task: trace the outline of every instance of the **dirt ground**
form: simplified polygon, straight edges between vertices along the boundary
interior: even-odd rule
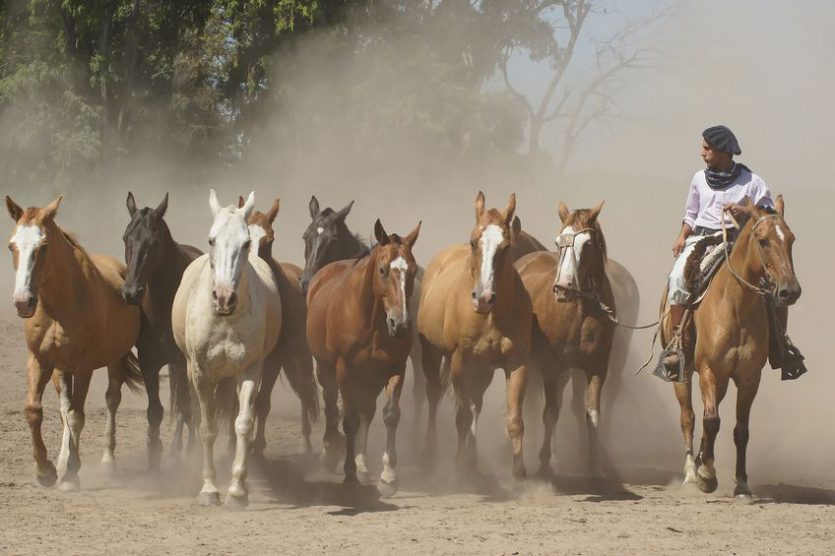
[[[399,437],[401,490],[392,499],[380,500],[372,484],[350,489],[341,484],[341,476],[320,471],[316,456],[305,456],[300,447],[297,403],[282,386],[277,386],[266,461],[251,472],[251,507],[242,512],[196,506],[196,495],[200,487],[198,466],[168,458],[161,473],[150,475],[145,466],[145,396],[126,393],[118,417],[117,469],[108,471],[99,462],[104,424],[104,372],[94,380],[87,406],[87,426],[82,437],[82,490],[69,494],[34,482],[29,433],[23,414],[25,349],[19,320],[6,308],[0,315],[0,371],[4,385],[0,393],[0,554],[29,554],[59,551],[71,554],[114,553],[149,554],[305,553],[574,554],[703,552],[832,554],[835,548],[835,485],[803,486],[752,483],[756,495],[753,505],[741,505],[732,498],[732,478],[720,470],[720,488],[714,496],[678,486],[678,462],[621,470],[627,481],[622,488],[596,486],[564,474],[552,485],[531,479],[515,485],[511,478],[507,445],[502,438],[500,405],[487,412],[482,429],[495,429],[480,446],[483,477],[472,481],[454,474],[450,454],[443,454],[434,474],[419,466],[420,444],[410,419],[404,419]],[[56,395],[49,389],[46,394],[44,431],[51,458],[55,458],[61,440]],[[372,432],[369,454],[373,472],[380,470],[381,428],[378,421]],[[229,458],[219,449],[219,486],[228,484]],[[530,472],[536,460],[535,445],[528,443],[526,455]],[[447,411],[440,429],[453,429]],[[503,386],[497,379],[491,390],[501,393]],[[318,447],[321,431],[317,426],[313,443]],[[720,454],[730,464],[732,452]]]

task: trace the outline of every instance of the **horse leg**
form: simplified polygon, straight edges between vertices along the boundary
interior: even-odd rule
[[[248,469],[248,460],[251,453],[251,441],[255,418],[255,400],[262,372],[260,363],[245,370],[238,382],[239,387],[238,402],[238,414],[234,424],[236,440],[235,456],[232,469],[232,477],[227,493],[226,506],[235,509],[242,509],[248,506],[248,490],[246,482]]]
[[[62,440],[61,449],[57,461],[57,469],[63,476],[66,472],[68,459],[69,459],[71,438],[68,416],[70,405],[70,400],[72,393],[72,375],[59,370],[53,373],[52,381],[59,399],[60,414],[62,422]]]
[[[258,390],[255,402],[255,410],[257,414],[256,434],[253,446],[253,451],[256,458],[263,458],[264,452],[266,446],[265,429],[266,421],[271,409],[271,398],[273,389],[279,375],[282,364],[281,362],[268,360],[265,364],[261,384]],[[293,372],[287,372],[285,367],[285,374],[289,377]]]
[[[458,443],[456,457],[456,463],[459,471],[468,472],[477,470],[477,464],[474,458],[475,452],[469,448],[473,446],[472,433],[472,427],[474,419],[473,411],[472,380],[472,369],[464,367],[461,351],[455,351],[451,360],[451,373],[453,388],[455,393],[457,409],[456,416],[456,425],[458,436]]]
[[[369,428],[374,416],[376,412],[376,399],[371,392],[362,392],[363,397],[366,397],[358,407],[359,420],[355,443],[355,451],[356,455],[354,459],[356,466],[359,482],[367,482],[369,479],[369,472],[367,462],[367,444]]]
[[[600,404],[602,388],[605,381],[605,375],[590,372],[586,371],[587,386],[585,418],[588,436],[588,448],[587,471],[590,477],[602,476],[599,456],[600,452],[599,439],[600,413]]]
[[[106,465],[115,465],[114,451],[116,446],[116,414],[122,398],[121,388],[128,371],[126,357],[108,367],[108,386],[105,397],[108,417],[105,434],[106,442],[101,462]],[[157,468],[162,445],[159,441],[159,424],[162,419],[162,407],[160,403],[159,420],[156,424],[157,452],[156,457]],[[153,424],[149,417],[149,445]],[[154,462],[152,458],[150,467],[154,470]],[[156,400],[159,402],[157,388]],[[157,369],[157,387],[158,385],[158,373]]]
[[[399,403],[404,381],[405,367],[396,374],[390,377],[386,386],[387,401],[383,411],[383,419],[387,433],[387,439],[386,448],[383,455],[383,470],[380,476],[377,487],[383,497],[391,497],[397,492],[399,485],[395,470],[398,460],[396,449],[396,434],[401,414]]]
[[[188,373],[192,380],[194,389],[200,408],[200,436],[203,447],[203,468],[202,473],[203,485],[198,496],[198,503],[203,506],[220,505],[219,492],[215,483],[216,473],[214,462],[214,444],[217,434],[217,425],[215,421],[215,405],[214,386],[202,372],[195,369],[189,364]]]
[[[322,388],[325,417],[325,427],[321,460],[325,468],[329,471],[334,471],[340,456],[341,440],[338,425],[339,417],[338,396],[339,392],[336,380],[335,367],[321,362],[317,362],[317,378]]]
[[[65,491],[77,490],[80,486],[78,474],[81,467],[80,452],[80,436],[85,423],[84,405],[92,376],[92,371],[74,373],[72,383],[72,390],[67,418],[70,433],[69,452],[65,471],[58,488]]]
[[[53,375],[53,369],[49,367],[42,367],[35,357],[30,355],[27,364],[27,392],[25,404],[25,413],[32,439],[33,455],[35,462],[37,481],[43,486],[53,486],[57,479],[57,470],[47,456],[47,450],[42,437],[42,427],[43,417],[42,396],[47,383]]]
[[[747,482],[746,462],[746,451],[749,438],[749,430],[748,426],[751,407],[758,390],[761,374],[757,371],[746,378],[748,380],[736,380],[737,390],[736,425],[734,431],[734,440],[737,452],[735,477],[736,483],[734,495],[743,499],[751,500],[751,492]]]
[[[423,358],[423,348],[417,337],[414,337],[409,357],[411,363],[413,380],[412,391],[413,401],[414,405],[413,428],[416,439],[417,438],[426,400],[427,384],[422,360]]]
[[[172,413],[176,418],[175,431],[169,449],[169,457],[178,457],[182,454],[184,428],[188,427],[188,439],[186,447],[187,453],[191,453],[196,449],[198,436],[197,431],[198,427],[193,409],[191,386],[187,373],[185,361],[178,357],[170,358],[168,364],[170,403]]]
[[[318,419],[318,405],[316,402],[316,396],[318,395],[313,377],[313,370],[312,357],[306,349],[305,352],[297,354],[292,360],[291,364],[294,368],[298,383],[298,390],[301,401],[301,411],[302,431],[304,450],[307,455],[313,453],[313,446],[311,440],[311,434],[312,430],[311,421]]]
[[[440,373],[442,354],[421,336],[420,343],[422,369],[426,385],[426,393],[428,405],[428,417],[424,457],[427,463],[434,461],[437,448],[437,408],[443,390],[441,382]]]
[[[715,491],[718,485],[714,464],[715,456],[714,451],[715,441],[720,428],[720,419],[718,411],[718,407],[727,389],[728,383],[727,378],[721,381],[717,380],[714,372],[709,366],[705,366],[700,372],[700,388],[702,395],[704,408],[703,427],[703,433],[699,456],[696,461],[697,471],[697,484],[704,493],[711,493]]]
[[[522,364],[514,369],[506,370],[507,410],[507,432],[512,442],[513,458],[513,477],[519,479],[526,477],[526,470],[524,462],[523,449],[524,423],[522,414],[527,380],[527,364]]]
[[[549,479],[552,475],[551,461],[554,430],[558,421],[562,392],[569,378],[569,373],[555,365],[546,370],[545,365],[541,365],[545,405],[542,416],[544,426],[543,441],[539,456],[540,462],[540,467],[537,474],[540,478]]]
[[[344,484],[354,484],[358,483],[355,446],[356,438],[360,424],[360,417],[359,412],[352,402],[348,400],[343,391],[343,409],[344,413],[343,424],[343,428],[345,435],[346,445],[346,449],[344,465]]]
[[[138,358],[148,400],[147,414],[148,430],[147,446],[149,467],[153,471],[159,468],[162,450],[162,446],[160,438],[160,427],[163,419],[164,409],[160,400],[159,387],[159,376],[162,363],[157,361],[154,355],[154,348],[140,344],[138,351]],[[110,368],[107,377],[112,380]],[[111,394],[110,382],[107,395]],[[103,464],[107,453],[103,457]]]
[[[685,383],[674,382],[673,385],[676,396],[680,406],[680,425],[684,440],[685,450],[684,476],[683,485],[697,481],[696,472],[696,468],[693,451],[693,443],[695,416],[692,405],[692,382],[689,380]]]

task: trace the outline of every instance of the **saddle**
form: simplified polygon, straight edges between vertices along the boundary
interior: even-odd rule
[[[698,241],[689,256],[685,264],[684,275],[685,285],[690,294],[690,307],[695,308],[706,292],[710,282],[724,262],[726,252],[732,250],[733,244],[730,240],[726,251],[722,233],[718,232],[704,237]]]

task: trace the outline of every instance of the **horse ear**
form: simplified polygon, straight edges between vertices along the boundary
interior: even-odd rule
[[[253,212],[255,200],[254,191],[251,191],[243,207],[238,209],[242,212],[245,220],[248,220],[250,215]]]
[[[350,212],[354,203],[353,199],[342,209],[334,215],[334,219],[340,220],[344,220]]]
[[[17,204],[7,195],[6,198],[6,204],[8,212],[12,219],[16,222],[19,220],[23,213],[23,209]]]
[[[162,218],[165,214],[167,210],[168,204],[168,194],[167,192],[164,198],[155,210],[158,217]]]
[[[239,195],[238,204],[238,208],[243,208],[246,202],[243,196]]]
[[[516,206],[516,197],[515,193],[512,193],[509,198],[507,206],[505,210],[505,224],[509,227],[512,221],[515,212]]]
[[[479,191],[477,195],[475,203],[476,215],[476,221],[478,222],[484,212],[485,201],[485,197],[483,191]]]
[[[280,209],[280,198],[276,198],[273,203],[266,215],[267,218],[271,225],[273,223]]]
[[[602,209],[605,202],[606,201],[601,201],[600,203],[590,210],[590,220],[592,221],[596,221]]]
[[[220,205],[218,200],[216,191],[213,188],[210,190],[209,203],[213,216],[216,216],[220,211],[222,207]]]
[[[377,241],[380,245],[385,245],[389,243],[389,238],[379,218],[375,222],[374,229],[375,237]]]
[[[564,202],[560,201],[558,209],[558,213],[561,220],[564,225],[566,223],[570,215],[570,211],[568,207]]]
[[[422,225],[422,221],[419,221],[416,227],[404,238],[404,242],[408,245],[410,250],[412,249],[415,243],[418,238],[420,230]]]
[[[56,216],[58,208],[62,200],[63,195],[59,195],[56,199],[49,204],[44,210],[45,211],[44,220],[52,220]]]
[[[511,230],[513,234],[513,235],[517,236],[521,233],[522,229],[521,221],[518,216],[514,216],[511,226]]]
[[[320,210],[319,202],[315,196],[311,196],[311,199],[309,203],[309,208],[311,219],[315,219],[318,214],[319,214]]]
[[[785,205],[784,200],[782,194],[778,194],[774,202],[774,206],[776,211],[780,216],[784,216]]]
[[[136,203],[133,194],[129,190],[126,201],[126,206],[130,216],[133,217],[137,209]]]

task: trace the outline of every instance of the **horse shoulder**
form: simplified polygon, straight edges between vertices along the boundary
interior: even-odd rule
[[[176,343],[185,356],[188,352],[186,333],[186,325],[189,314],[189,307],[193,296],[198,288],[200,276],[208,265],[208,255],[204,254],[190,263],[183,275],[181,281],[174,298],[171,315],[172,321],[172,329]]]

